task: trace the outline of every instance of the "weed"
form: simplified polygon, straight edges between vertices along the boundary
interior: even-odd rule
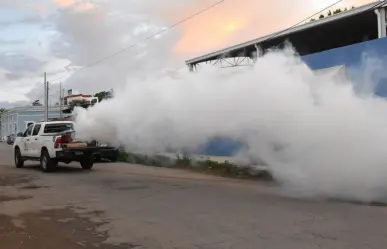
[[[208,159],[204,160],[196,160],[191,157],[187,155],[177,155],[175,160],[169,157],[161,155],[147,156],[149,155],[138,154],[124,151],[120,151],[118,161],[136,164],[148,165],[149,166],[168,167],[184,169],[222,176],[227,177],[247,179],[256,179],[273,180],[273,179],[269,171],[263,170],[257,170],[252,167],[248,166],[242,166],[234,164],[228,161],[222,162],[213,161]]]

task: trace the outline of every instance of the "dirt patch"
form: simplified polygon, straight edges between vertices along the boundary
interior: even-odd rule
[[[5,176],[0,176],[0,186],[13,186],[17,185],[30,183],[34,178],[28,175],[9,175]]]
[[[379,207],[387,207],[387,201],[372,201],[366,202],[354,200],[339,199],[335,198],[330,198],[332,199],[328,199],[328,201],[335,202],[348,203],[356,205],[368,206]]]
[[[19,200],[24,200],[32,198],[32,196],[22,195],[24,196],[17,196],[1,195],[0,193],[0,203],[5,202]]]
[[[20,187],[20,189],[32,190],[35,189],[50,188],[47,186],[41,186],[33,184],[31,184],[24,186]]]
[[[89,219],[81,217],[68,207],[67,209],[62,209],[46,211],[38,213],[30,213],[24,214],[16,218],[3,215],[0,215],[0,234],[1,248],[14,249],[66,249],[70,248],[75,249],[95,248],[114,249],[123,249],[138,248],[141,246],[128,244],[115,245],[103,244],[108,236],[107,232],[98,231],[98,228],[106,223],[102,218],[100,222],[93,222]],[[103,213],[97,212],[89,213],[90,216],[99,216]]]

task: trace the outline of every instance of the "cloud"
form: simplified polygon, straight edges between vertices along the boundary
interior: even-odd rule
[[[236,1],[227,1],[206,12],[199,15],[184,23],[169,30],[158,39],[151,39],[140,45],[131,48],[109,60],[76,73],[72,74],[66,82],[66,87],[78,89],[86,93],[104,90],[108,88],[122,86],[129,77],[144,77],[151,72],[170,67],[184,66],[183,61],[189,57],[207,52],[260,36],[288,26],[300,20],[300,16],[310,15],[311,11],[310,5],[301,0],[295,0],[290,3],[247,0],[242,4]],[[69,0],[52,0],[60,8],[52,22],[57,33],[51,43],[51,53],[56,57],[68,59],[74,67],[85,67],[137,42],[160,30],[186,18],[216,2],[215,0],[170,0],[161,2],[153,0],[145,1],[93,1],[93,7],[86,11],[77,11],[75,7],[81,1]]]
[[[51,43],[51,52],[54,56],[71,61],[70,67],[86,67],[92,63],[100,60],[122,49],[129,47],[166,26],[164,23],[155,18],[151,18],[141,10],[143,4],[134,4],[129,8],[120,1],[113,1],[107,4],[103,2],[94,3],[96,7],[88,11],[81,12],[71,8],[60,9],[52,22],[57,33]],[[73,74],[66,82],[66,89],[73,88],[85,93],[91,93],[116,87],[124,84],[128,76],[140,75],[144,76],[146,71],[164,67],[170,58],[172,46],[176,40],[176,33],[170,32],[157,40],[151,39],[146,43],[128,49],[107,61]]]
[[[23,44],[26,42],[22,40],[10,40],[0,39],[0,46],[11,45],[18,45]]]
[[[73,0],[51,0],[52,3],[61,8],[71,8],[72,10],[81,11],[86,11],[94,9],[94,4],[90,2],[81,1]]]
[[[35,81],[37,76],[39,77],[40,72],[46,63],[35,58],[24,54],[12,54],[2,52],[4,53],[0,53],[0,81],[2,82],[1,86],[0,95],[0,100],[12,101],[25,100],[26,98],[25,93],[28,92],[31,87],[31,81]]]
[[[43,13],[47,11],[48,8],[47,5],[43,4],[34,4],[30,3],[32,4],[26,4],[27,7],[33,10],[34,10],[39,13]]]
[[[24,76],[23,74],[13,73],[5,73],[5,76],[8,80],[13,81],[22,79]]]
[[[75,0],[52,0],[52,4],[53,3],[59,6],[60,7],[66,7],[64,8],[72,6],[77,3],[76,2]]]
[[[0,68],[6,69],[7,71],[17,73],[34,73],[39,72],[39,71],[45,63],[37,59],[24,54],[10,54],[6,53],[2,52],[4,53],[0,53]]]
[[[8,109],[10,108],[22,106],[27,106],[25,105],[31,104],[27,101],[17,101],[13,102],[5,101],[0,101],[0,108],[4,108]]]
[[[44,66],[44,61],[62,60],[67,62],[49,70],[49,81],[61,77],[67,89],[72,88],[84,93],[92,93],[122,86],[130,77],[144,77],[163,68],[184,66],[184,59],[225,47],[287,27],[313,12],[312,1],[295,0],[290,2],[283,1],[245,0],[242,5],[237,1],[226,1],[210,10],[195,17],[188,21],[169,30],[155,39],[149,39],[143,44],[133,47],[106,61],[104,59],[118,51],[129,47],[156,32],[191,15],[216,2],[216,0],[151,0],[141,1],[103,0],[43,0],[35,1],[13,0],[1,0],[0,7],[10,7],[21,10],[28,14],[16,21],[7,20],[0,22],[0,28],[15,25],[41,25],[44,36],[39,33],[35,37],[44,37],[44,40],[32,41],[41,44],[30,49],[31,44],[16,40],[0,40],[0,45],[7,46],[15,44],[25,46],[26,55],[9,55],[0,54],[0,67],[7,69],[3,74],[3,80],[22,83],[29,76],[40,77],[40,71]],[[91,63],[101,60],[102,63],[88,67]],[[75,72],[74,68],[82,68],[87,66],[85,70]],[[40,60],[34,58],[45,58]]]
[[[42,16],[34,14],[35,15],[27,15],[22,18],[23,19],[15,20],[10,20],[0,21],[0,28],[6,28],[10,26],[17,25],[32,25],[43,24],[44,22],[44,20]]]
[[[84,93],[88,93],[120,87],[131,77],[144,77],[151,72],[161,70],[169,67],[184,66],[183,60],[191,56],[227,46],[233,43],[255,37],[270,32],[298,19],[300,14],[308,13],[308,8],[305,8],[305,1],[297,0],[287,3],[247,0],[243,4],[233,1],[226,2],[166,32],[157,39],[149,39],[142,45],[130,46],[155,33],[213,4],[215,0],[169,0],[161,2],[153,0],[145,1],[125,1],[113,0],[109,1],[97,0],[92,2],[92,8],[87,8],[87,11],[79,11],[78,7],[84,2],[73,0],[51,0],[54,4],[60,8],[54,17],[50,20],[56,33],[53,37],[50,47],[51,54],[58,58],[67,59],[72,67],[87,68],[78,72],[69,72],[69,76],[65,83],[65,87],[76,89]],[[126,50],[113,58],[108,56],[122,49]],[[88,67],[89,65],[100,60],[104,62]],[[109,61],[103,61],[108,57]]]

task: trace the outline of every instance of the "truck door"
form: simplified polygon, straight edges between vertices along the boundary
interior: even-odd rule
[[[33,129],[33,125],[30,125],[23,134],[23,135],[21,138],[21,145],[20,143],[21,148],[21,152],[22,156],[30,156],[31,150],[30,151],[31,141],[30,142]]]
[[[42,125],[40,123],[36,123],[33,128],[31,137],[30,138],[30,156],[35,157],[40,157],[41,151],[41,137],[38,136]]]

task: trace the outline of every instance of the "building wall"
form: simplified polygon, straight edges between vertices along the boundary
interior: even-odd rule
[[[362,84],[366,76],[371,78],[373,82],[377,82],[374,92],[377,96],[387,97],[387,37],[375,40],[369,41],[348,46],[308,55],[302,57],[302,59],[311,69],[315,70],[327,68],[341,65],[345,66],[347,77],[355,84]],[[240,143],[230,140],[217,138],[211,141],[205,146],[203,150],[197,153],[208,155],[219,156],[231,156],[241,147]]]
[[[27,124],[30,122],[42,122],[44,119],[44,111],[35,112],[31,111],[26,111],[18,113],[18,120],[17,124],[18,128],[18,132],[24,132],[27,127]],[[50,111],[48,115],[48,118],[56,118],[60,117],[60,112],[58,111]]]
[[[17,130],[17,115],[13,113],[12,114],[4,115],[1,118],[1,138],[3,138],[10,134],[12,134],[16,132]]]
[[[27,125],[27,123],[32,122],[40,122],[44,120],[44,109],[38,111],[24,110],[18,110],[12,111],[12,110],[1,117],[1,139],[5,140],[8,135],[12,134],[16,134],[20,132],[25,132]],[[48,117],[51,118],[56,118],[60,117],[60,111],[50,110]]]

